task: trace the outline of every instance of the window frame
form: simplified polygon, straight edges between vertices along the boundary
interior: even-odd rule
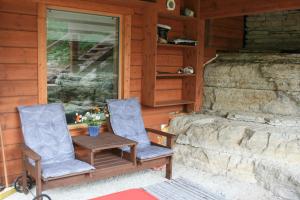
[[[63,2],[59,2],[59,5],[55,5],[57,1],[53,0],[53,4],[50,0],[47,4],[43,2],[38,4],[38,104],[48,104],[47,83],[47,70],[48,72],[47,63],[47,9],[53,9],[63,11],[76,12],[90,14],[102,15],[106,16],[119,17],[119,71],[118,98],[130,98],[130,72],[131,50],[131,21],[133,12],[132,9],[121,7],[115,6],[105,5],[98,3],[89,3],[87,2],[81,3],[74,1],[72,5],[76,5],[78,8],[69,6],[70,2],[65,3]]]

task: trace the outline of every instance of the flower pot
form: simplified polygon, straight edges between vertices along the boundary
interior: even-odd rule
[[[88,126],[89,137],[90,136],[95,137],[99,135],[99,132],[100,126]]]

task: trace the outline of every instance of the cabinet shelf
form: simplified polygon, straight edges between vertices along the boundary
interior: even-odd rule
[[[160,47],[176,48],[196,48],[197,46],[196,44],[195,46],[189,45],[183,45],[169,44],[164,44],[158,43],[157,46]]]
[[[192,17],[180,15],[168,14],[163,13],[159,13],[158,16],[162,18],[166,18],[175,20],[190,21],[195,21],[196,23],[197,19],[196,17]]]
[[[162,107],[169,106],[184,105],[192,104],[194,103],[193,101],[185,100],[169,100],[167,101],[162,101],[156,102],[154,107]]]
[[[173,106],[177,106],[188,112],[198,110],[198,103],[201,98],[198,92],[201,85],[199,84],[202,70],[197,70],[203,67],[200,58],[203,55],[199,53],[200,47],[203,48],[203,38],[205,30],[204,23],[199,19],[200,4],[200,0],[175,0],[179,3],[174,11],[169,11],[165,8],[164,1],[157,1],[160,6],[145,8],[144,12],[145,20],[145,34],[147,37],[144,41],[144,63],[142,72],[143,76],[142,83],[142,96],[141,103],[145,106],[160,108]],[[165,44],[158,43],[158,24],[164,24],[172,28],[168,33],[170,39],[182,39],[182,43],[176,44],[172,42]],[[183,66],[192,66],[195,70],[195,74],[177,74],[177,70]],[[184,11],[186,7],[195,12],[194,17],[180,15],[180,11]],[[183,43],[185,38],[190,40],[185,41],[190,43]],[[175,41],[181,42],[180,40]]]
[[[170,73],[171,74],[167,73],[163,73],[161,74],[157,74],[156,77],[159,78],[180,78],[191,77],[195,77],[195,74],[184,74]]]

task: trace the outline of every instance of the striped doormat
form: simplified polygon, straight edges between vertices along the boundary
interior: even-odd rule
[[[188,180],[183,178],[179,178],[174,180],[166,181],[161,183],[146,187],[144,189],[151,194],[161,200],[225,200],[224,197],[219,196],[208,191],[204,188],[203,187]]]

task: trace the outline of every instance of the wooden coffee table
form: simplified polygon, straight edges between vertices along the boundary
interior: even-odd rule
[[[74,144],[84,148],[84,149],[88,150],[88,156],[85,160],[97,169],[101,170],[106,169],[118,167],[122,168],[123,167],[130,165],[136,166],[136,148],[137,142],[121,137],[111,133],[103,133],[96,137],[86,136],[87,135],[81,136],[76,136],[72,137],[73,142]],[[114,150],[118,150],[122,147],[130,147],[131,151],[130,154],[130,159],[125,159],[122,154],[115,153]]]

